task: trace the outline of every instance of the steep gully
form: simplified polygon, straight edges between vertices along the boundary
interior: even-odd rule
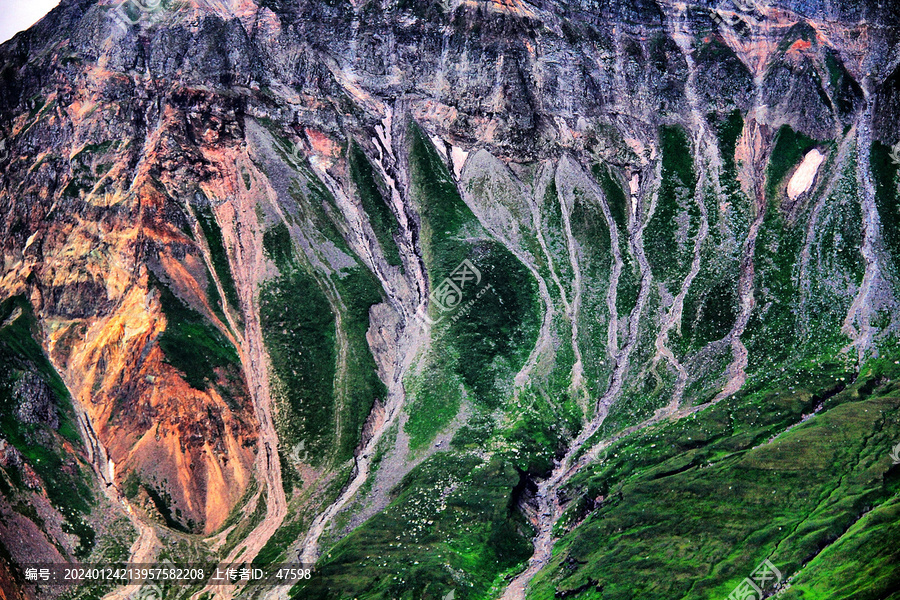
[[[593,419],[587,424],[573,441],[563,458],[557,462],[549,477],[538,484],[536,515],[538,532],[533,541],[534,553],[526,569],[512,580],[501,596],[502,600],[516,600],[524,598],[525,590],[529,582],[550,559],[553,545],[553,528],[561,516],[564,508],[559,498],[559,487],[583,466],[584,460],[575,461],[582,447],[598,430],[619,392],[629,365],[630,355],[637,342],[640,319],[649,293],[652,278],[643,248],[643,231],[648,220],[637,221],[637,216],[644,212],[640,209],[640,197],[633,196],[632,201],[639,209],[630,211],[628,247],[638,263],[641,276],[637,302],[629,317],[627,338],[625,343],[615,355],[615,364],[608,389],[597,403]],[[613,247],[619,243],[615,234],[616,226],[602,191],[593,186],[593,192],[603,208],[611,235]],[[610,279],[610,287],[618,287],[618,272],[614,271]],[[647,214],[653,214],[653,201]],[[645,182],[644,191],[649,189]]]
[[[861,250],[865,266],[863,278],[859,291],[847,313],[842,330],[852,341],[848,347],[856,350],[859,364],[863,362],[872,344],[873,331],[870,322],[873,316],[873,301],[882,276],[881,269],[875,249],[875,242],[879,235],[879,218],[875,200],[875,188],[872,176],[870,155],[872,144],[872,116],[875,101],[870,92],[868,82],[863,85],[866,107],[857,130],[857,176],[861,191],[861,207],[863,218],[863,242]]]
[[[270,498],[274,497],[274,507],[270,504],[263,520],[226,558],[227,562],[252,560],[281,525],[287,509],[281,478],[280,463],[273,449],[277,447],[277,438],[270,418],[260,419],[261,430],[265,427],[271,431],[271,439],[264,440],[265,460],[260,460],[259,468],[267,483]],[[374,235],[369,231],[363,231],[363,220],[358,210],[318,162],[316,156],[310,156],[310,165],[332,194],[350,226],[351,238],[348,242],[381,282],[392,305],[403,306],[397,299],[398,293],[383,268],[385,262],[373,245]],[[331,519],[356,492],[368,476],[370,456],[382,433],[391,423],[399,408],[398,398],[402,401],[393,384],[389,389],[389,400],[385,408],[387,416],[382,427],[376,426],[373,436],[358,453],[353,478],[336,502],[315,519],[308,535],[310,542],[303,545],[304,551],[299,560],[312,564],[317,556],[318,539]],[[269,397],[265,354],[255,297],[245,299],[247,328],[245,339],[253,353],[248,363],[252,378],[259,380],[256,385],[265,396],[265,406],[263,410],[268,418],[271,401]],[[246,244],[237,230],[236,277],[248,279],[242,289],[258,289],[252,281],[254,274],[265,273],[265,258],[261,250],[261,239],[255,239]],[[340,298],[331,280],[322,281],[327,288],[326,295],[336,317],[336,327],[339,362],[343,365],[347,364],[348,345],[341,322]],[[274,140],[254,135],[255,141],[263,145],[258,149],[272,161],[277,154],[272,147]],[[218,597],[227,597],[233,591],[226,586],[204,589]],[[278,203],[273,201],[268,204],[287,226],[289,220]],[[285,596],[289,588],[282,586],[273,589],[271,593],[278,597]],[[287,148],[288,155],[297,155],[303,145],[302,141],[293,149]],[[253,206],[242,206],[244,213],[253,214]],[[303,147],[304,154],[310,154],[310,149]],[[338,372],[337,380],[346,379]]]
[[[267,492],[266,513],[262,520],[225,558],[225,562],[235,562],[239,559],[250,560],[255,557],[278,528],[287,513],[287,502],[283,488],[280,462],[277,455],[278,439],[272,416],[272,401],[268,377],[268,363],[259,320],[258,297],[251,290],[256,288],[245,283],[239,286],[245,326],[243,336],[228,310],[224,310],[231,329],[238,338],[237,348],[252,396],[254,408],[259,424],[259,450],[257,458],[257,472],[265,483]],[[252,279],[254,273],[263,273],[265,268],[265,258],[261,251],[260,239],[244,239],[245,235],[260,236],[250,228],[236,230],[234,244],[235,260],[232,266],[232,272],[238,281]],[[228,586],[209,586],[205,591],[218,598],[228,597],[231,591]],[[210,258],[206,256],[210,272],[215,273]],[[220,288],[220,297],[227,297]],[[221,283],[216,279],[216,284],[220,287]]]
[[[714,149],[716,143],[707,142],[709,134],[701,116],[695,88],[696,71],[684,16],[680,16],[671,34],[687,60],[688,72],[685,93],[691,107],[694,136],[694,155],[700,159],[694,198],[700,213],[700,226],[694,242],[692,262],[688,273],[664,318],[655,342],[656,354],[651,362],[655,365],[662,357],[678,372],[671,402],[646,420],[596,444],[585,452],[584,446],[599,429],[608,413],[609,408],[619,395],[632,350],[637,342],[641,317],[650,289],[652,277],[643,246],[643,231],[653,215],[657,196],[653,194],[646,216],[640,222],[642,199],[653,189],[647,182],[643,182],[640,196],[632,190],[628,246],[639,267],[641,278],[638,299],[629,319],[628,336],[623,348],[617,352],[614,345],[610,344],[610,355],[615,357],[615,367],[608,389],[598,402],[593,418],[572,442],[563,458],[557,462],[549,477],[538,483],[533,522],[538,530],[533,542],[534,552],[526,568],[509,583],[500,600],[524,600],[527,587],[533,578],[551,560],[554,543],[553,531],[565,509],[559,494],[560,488],[585,466],[598,459],[600,452],[618,439],[669,418],[681,418],[707,406],[679,409],[681,398],[686,385],[687,372],[666,345],[669,332],[680,323],[685,297],[700,268],[701,251],[709,230],[707,209],[703,201],[703,190],[710,176],[718,185],[718,174],[722,167]],[[746,351],[739,338],[747,323],[753,304],[753,257],[756,235],[762,223],[762,214],[758,214],[747,240],[741,268],[741,313],[730,335],[735,358],[729,370],[728,394],[735,393],[745,381]],[[616,248],[618,243],[607,203],[602,191],[593,189],[606,215],[612,236],[612,247]],[[621,265],[609,279],[612,294],[617,287]],[[710,156],[711,175],[702,159],[708,148]],[[661,180],[660,164],[657,160],[655,180]],[[613,324],[615,319],[613,294]]]
[[[575,360],[572,368],[570,389],[574,397],[585,399],[579,404],[586,405],[589,401],[589,396],[583,376],[583,359],[578,340],[578,321],[580,313],[582,298],[582,275],[577,254],[577,244],[573,232],[569,212],[563,204],[562,198],[559,199],[569,258],[574,280],[572,284],[572,290],[573,297],[570,304],[566,303],[565,307],[571,326],[571,342]],[[559,286],[561,297],[565,303],[566,299],[561,283],[554,271],[554,276]],[[542,240],[541,245],[547,256],[548,264],[553,265],[545,243]]]
[[[714,178],[714,190],[719,196],[721,191],[717,174],[721,169],[721,163],[715,142],[708,139],[709,133],[700,109],[700,104],[696,90],[697,71],[692,53],[691,41],[685,8],[679,8],[676,19],[670,20],[672,30],[670,34],[684,56],[688,71],[688,77],[685,83],[685,95],[691,109],[692,128],[695,132],[692,155],[696,157],[699,174],[694,192],[694,201],[697,205],[700,215],[700,225],[694,244],[691,266],[661,325],[660,330],[655,342],[656,354],[652,361],[654,365],[660,358],[664,358],[676,371],[677,375],[670,403],[667,408],[670,413],[679,407],[687,382],[688,374],[686,369],[667,346],[669,333],[681,324],[685,299],[692,283],[700,271],[701,251],[707,238],[709,230],[708,210],[703,198],[709,178]],[[709,161],[713,168],[708,170],[704,161]]]
[[[389,398],[385,407],[386,417],[381,424],[376,426],[372,436],[357,453],[353,478],[335,503],[329,507],[315,519],[307,536],[309,541],[304,543],[300,561],[312,564],[318,555],[318,540],[329,522],[358,490],[368,477],[370,457],[382,434],[392,423],[402,403],[402,391],[398,394],[399,374],[389,388]],[[350,201],[338,185],[319,164],[315,156],[311,156],[310,165],[332,194],[350,226],[351,238],[349,242],[382,284],[390,304],[396,307],[404,307],[396,287],[383,268],[385,262],[372,241],[374,237],[371,231],[364,231],[364,222],[357,207]],[[251,560],[278,529],[286,512],[286,505],[281,479],[279,460],[272,450],[278,444],[271,419],[261,420],[261,427],[271,428],[271,440],[267,440],[265,461],[260,466],[270,490],[270,497],[275,496],[275,510],[269,505],[265,519],[230,554],[226,561]],[[250,368],[258,378],[266,377],[265,367],[257,370],[257,365],[266,365],[260,324],[255,316],[258,312],[253,304],[256,298],[250,298],[245,319],[248,323],[246,338],[258,359],[249,361]],[[245,246],[238,235],[238,270],[249,261],[259,263],[247,271],[247,277],[264,272],[260,239]],[[337,342],[341,364],[347,364],[348,343],[343,335],[339,296],[331,281],[324,281],[329,290],[326,294],[336,316]],[[286,225],[289,221],[277,202],[271,202],[271,207]],[[267,406],[272,405],[268,395],[268,382],[264,380],[261,392],[265,393]],[[226,595],[230,590],[220,587],[211,590],[217,597]],[[279,596],[287,595],[287,587],[274,588],[273,593]],[[272,159],[276,154],[270,146],[261,150]],[[255,285],[246,285],[245,289],[257,289]],[[418,342],[413,341],[412,346],[417,348]],[[252,207],[243,207],[252,213]],[[338,380],[345,379],[338,373]],[[272,144],[270,139],[263,144]]]
[[[365,230],[364,221],[357,207],[348,199],[339,186],[312,156],[310,163],[317,175],[331,191],[350,226],[352,239],[348,240],[382,284],[390,305],[403,315],[405,326],[399,352],[403,359],[391,378],[383,418],[357,453],[353,476],[336,501],[315,518],[301,547],[300,561],[312,565],[318,557],[318,540],[330,522],[368,479],[374,450],[385,432],[393,425],[401,411],[404,398],[402,379],[424,340],[425,334],[406,307],[410,304],[402,295],[383,267],[386,263],[371,231]],[[281,524],[287,512],[287,504],[281,478],[281,467],[276,451],[278,439],[271,416],[272,404],[267,377],[267,361],[258,314],[257,298],[251,292],[241,298],[244,308],[245,332],[236,345],[253,394],[254,406],[260,426],[259,437],[261,451],[257,460],[257,469],[266,484],[268,495],[266,514],[258,526],[229,553],[226,562],[247,561],[255,557]],[[380,105],[387,115],[379,133],[383,154],[377,163],[392,192],[391,201],[400,222],[406,243],[401,244],[401,250],[408,272],[413,274],[412,288],[416,291],[416,309],[424,308],[427,285],[423,266],[413,250],[412,234],[399,189],[407,189],[406,185],[396,185],[397,178],[407,179],[405,165],[394,156],[392,141],[397,144],[397,132],[392,129],[391,107]],[[253,290],[252,273],[266,272],[259,239],[246,244],[238,230],[236,234],[234,273],[239,280],[244,274],[248,280],[240,289]],[[228,585],[202,589],[197,595],[208,592],[219,598],[227,597],[233,592]],[[287,595],[287,587],[274,588],[273,593],[279,597]],[[236,336],[239,330],[228,314],[229,327]],[[225,297],[217,277],[213,275],[221,297]],[[274,206],[278,214],[285,218],[278,207]],[[346,343],[342,343],[342,355],[346,350]],[[339,319],[336,328],[341,332]]]
[[[139,518],[132,506],[115,484],[115,466],[95,432],[88,416],[81,408],[76,405],[77,423],[91,463],[102,485],[103,492],[112,503],[120,505],[129,521],[138,532],[138,536],[130,548],[130,563],[148,563],[152,561],[160,544],[154,529]],[[104,596],[102,600],[123,600],[129,597],[142,586],[138,584],[117,588]]]
[[[374,161],[391,193],[391,205],[400,224],[404,242],[400,244],[401,256],[412,278],[411,285],[414,296],[414,310],[408,310],[409,303],[398,290],[383,267],[385,261],[372,233],[363,227],[364,220],[356,207],[324,171],[316,171],[338,200],[344,213],[352,224],[353,244],[381,283],[390,305],[402,316],[402,332],[397,349],[398,367],[394,369],[388,384],[388,397],[384,409],[384,416],[356,454],[354,474],[337,499],[315,518],[301,546],[300,561],[305,564],[314,564],[319,555],[319,541],[326,528],[369,478],[376,448],[384,435],[394,424],[400,416],[405,399],[403,379],[427,337],[427,331],[415,320],[417,312],[425,310],[427,283],[424,267],[414,249],[412,228],[405,207],[408,203],[401,190],[408,190],[408,168],[400,153],[402,119],[394,120],[394,108],[385,105],[384,111],[386,115],[377,131],[377,140],[381,155]],[[280,590],[282,597],[286,590]]]

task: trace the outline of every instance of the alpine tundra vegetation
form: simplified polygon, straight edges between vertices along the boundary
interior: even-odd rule
[[[0,47],[0,598],[43,598],[520,600],[721,599],[900,600],[900,7],[891,0],[167,0],[63,0],[46,18]],[[24,575],[28,565],[91,563],[299,563],[313,570],[293,585],[120,587],[100,579],[75,587],[42,586]]]

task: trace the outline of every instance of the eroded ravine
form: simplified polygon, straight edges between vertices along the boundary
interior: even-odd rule
[[[413,244],[399,244],[401,256],[409,269],[413,299],[402,295],[383,270],[373,269],[387,296],[388,304],[398,310],[402,331],[393,353],[397,362],[387,380],[388,395],[383,418],[378,420],[370,436],[356,452],[353,476],[336,500],[315,517],[303,540],[299,556],[302,563],[313,565],[320,555],[319,540],[333,520],[356,496],[358,491],[369,479],[376,450],[384,435],[397,421],[405,404],[406,396],[403,380],[427,339],[427,330],[414,318],[417,312],[425,310],[427,282],[420,258],[413,251]],[[393,111],[389,110],[379,135],[382,139],[384,155],[375,162],[391,191],[391,198],[404,238],[411,242],[412,236],[406,216],[406,202],[402,190],[408,189],[408,172],[405,163],[397,159],[402,138],[394,128],[392,121]],[[374,267],[374,248],[358,238],[355,244],[367,246]],[[388,371],[381,367],[378,374],[385,380]],[[391,166],[384,165],[389,157]],[[361,227],[357,231],[361,236]]]
[[[573,275],[571,304],[566,307],[571,326],[571,343],[575,360],[570,373],[570,390],[576,398],[583,399],[585,405],[589,400],[589,394],[583,374],[584,362],[579,343],[579,329],[578,325],[581,310],[583,286],[583,280],[578,253],[578,246],[572,228],[570,211],[564,206],[561,196],[558,200],[560,210],[562,214],[563,225],[566,238],[566,246]]]
[[[857,128],[857,176],[861,192],[860,201],[863,218],[863,239],[861,253],[866,266],[860,288],[849,309],[844,321],[842,330],[852,341],[847,349],[856,349],[859,364],[863,363],[872,346],[874,332],[871,324],[874,314],[874,297],[881,278],[881,268],[876,251],[876,240],[879,236],[879,217],[875,201],[875,188],[871,172],[872,118],[875,100],[869,90],[868,85],[864,84],[863,89],[866,101],[866,106]]]
[[[723,388],[711,402],[716,403],[738,392],[744,385],[747,379],[748,351],[741,338],[748,325],[755,306],[755,267],[756,243],[766,215],[767,207],[767,200],[763,183],[766,179],[764,166],[767,162],[768,156],[763,143],[763,127],[757,119],[757,112],[765,112],[762,95],[762,81],[758,76],[755,82],[757,107],[747,116],[738,146],[744,145],[748,154],[743,167],[745,180],[749,182],[745,190],[754,208],[754,217],[751,223],[742,249],[737,290],[737,301],[738,313],[730,331],[724,340],[730,344],[732,351],[732,360],[725,372],[727,380]],[[757,147],[764,148],[758,156],[754,151]]]
[[[672,330],[681,326],[685,299],[693,282],[699,273],[701,265],[701,253],[709,232],[708,210],[703,197],[710,178],[709,163],[716,173],[720,168],[715,151],[716,145],[709,140],[709,132],[700,111],[700,104],[696,89],[697,70],[693,55],[692,40],[689,31],[685,9],[679,6],[675,16],[669,18],[671,25],[671,35],[684,56],[688,71],[688,76],[685,85],[685,96],[690,106],[693,135],[693,153],[698,170],[693,199],[700,214],[700,224],[694,242],[692,260],[688,273],[682,282],[679,290],[663,319],[655,341],[656,355],[653,360],[654,365],[660,358],[665,359],[675,370],[677,374],[668,410],[676,410],[681,402],[688,378],[687,370],[668,346],[669,335]]]
[[[411,323],[406,329],[408,337],[403,341],[405,360],[392,379],[388,388],[388,400],[385,406],[385,416],[380,426],[375,429],[372,435],[356,454],[354,476],[335,501],[315,517],[303,541],[299,557],[302,564],[313,565],[319,557],[319,541],[325,530],[339,512],[354,498],[361,487],[368,481],[376,449],[382,438],[398,418],[405,401],[405,391],[403,385],[403,376],[408,370],[424,341],[425,337],[425,330]]]
[[[619,395],[624,378],[630,363],[630,355],[637,343],[644,307],[650,292],[652,277],[643,246],[643,232],[648,219],[637,220],[643,211],[633,209],[629,227],[628,245],[638,263],[641,277],[637,302],[629,317],[627,340],[615,357],[615,364],[608,388],[596,405],[594,416],[571,443],[565,454],[555,465],[548,478],[538,483],[536,495],[535,525],[538,531],[533,540],[534,551],[525,570],[517,575],[504,590],[500,600],[524,600],[527,586],[534,577],[550,560],[554,543],[553,530],[562,515],[564,507],[560,504],[559,489],[564,484],[587,463],[587,456],[581,454],[583,446],[600,428],[612,404]],[[616,225],[611,216],[605,195],[594,186],[594,192],[604,209],[612,240],[618,241],[614,233]],[[640,206],[639,197],[632,197],[632,204]],[[644,193],[650,189],[649,184],[644,183]],[[611,278],[610,285],[617,285],[617,280]],[[653,209],[652,202],[647,214],[652,215]]]
[[[281,525],[287,513],[287,501],[283,487],[280,461],[277,453],[278,439],[272,416],[273,405],[268,377],[268,359],[263,340],[259,315],[258,296],[248,290],[254,289],[239,284],[239,293],[244,292],[241,299],[244,310],[244,333],[238,350],[240,359],[247,378],[255,413],[259,422],[257,472],[266,487],[266,513],[258,525],[232,549],[224,559],[226,563],[241,561],[248,562],[255,557]],[[264,272],[264,256],[258,250],[262,244],[246,244],[238,233],[235,250],[238,257],[233,271],[237,280],[252,273]],[[197,594],[210,593],[216,598],[227,598],[232,596],[232,586],[209,586]]]
[[[754,306],[754,260],[757,237],[765,217],[766,203],[761,190],[757,189],[754,195],[756,214],[744,242],[739,289],[740,312],[729,335],[734,351],[734,359],[728,370],[729,379],[724,388],[711,403],[679,409],[677,404],[672,404],[658,411],[650,418],[598,443],[585,454],[582,459],[568,471],[570,477],[582,466],[598,459],[599,453],[617,440],[668,419],[677,420],[701,411],[739,390],[746,379],[747,351],[740,338],[745,330]],[[878,236],[879,221],[875,205],[868,150],[871,146],[871,103],[854,129],[858,127],[861,132],[855,136],[859,159],[857,175],[860,185],[866,192],[860,203],[864,214],[863,233],[870,241],[862,250],[866,265],[867,285],[862,285],[845,321],[845,331],[853,338],[850,347],[858,348],[860,362],[864,359],[863,354],[872,343],[870,321],[873,309],[871,305],[872,288],[877,288],[879,276],[878,257],[873,248],[872,240]],[[802,258],[802,272],[806,272],[815,219],[810,223]],[[698,270],[700,255],[697,243],[691,271],[683,287],[684,292]],[[832,176],[813,212],[817,213],[839,176],[837,172]],[[765,157],[753,156],[749,162],[757,171],[757,178],[762,176],[760,165]],[[758,123],[751,123],[742,135],[759,136]],[[849,149],[846,143],[841,145],[837,164],[843,164]],[[673,326],[669,319],[676,309],[674,304],[663,324],[662,334]],[[563,485],[568,477],[556,477],[546,485]],[[546,505],[553,508],[552,514],[561,514],[560,504],[556,501]],[[703,179],[707,173],[700,164],[701,174],[696,192],[699,196]],[[703,206],[704,238],[708,229],[706,210]],[[695,143],[695,155],[701,155],[700,143]],[[702,140],[703,131],[695,141]],[[722,166],[716,161],[716,170]],[[519,598],[524,596],[514,595],[509,597]],[[657,350],[664,349],[657,343]]]
[[[75,406],[78,427],[91,463],[97,475],[104,493],[112,503],[121,506],[127,518],[138,533],[138,535],[129,550],[129,563],[144,564],[152,562],[161,546],[155,530],[149,525],[139,518],[130,502],[115,484],[115,466],[95,432],[87,414],[81,407]],[[140,583],[116,588],[104,596],[102,600],[123,600],[129,597],[140,588]]]

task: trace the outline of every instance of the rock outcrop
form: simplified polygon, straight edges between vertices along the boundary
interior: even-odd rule
[[[900,192],[890,149],[900,142],[899,16],[886,3],[785,0],[770,3],[578,2],[507,0],[162,2],[154,5],[65,0],[45,20],[1,46],[0,299],[17,298],[35,317],[34,337],[49,366],[42,375],[25,369],[20,349],[9,344],[14,422],[62,431],[66,422],[78,424],[84,448],[71,447],[141,530],[178,530],[199,547],[207,535],[221,557],[321,560],[326,585],[309,597],[404,593],[354,542],[376,518],[381,531],[397,527],[432,553],[462,554],[471,532],[438,516],[456,501],[479,532],[471,572],[391,571],[393,579],[412,577],[415,598],[463,585],[470,597],[519,597],[551,559],[554,540],[612,494],[585,481],[602,449],[623,437],[747,395],[775,372],[840,363],[857,374],[896,352],[899,247],[893,231]],[[9,473],[25,464],[11,436],[1,466]],[[448,529],[443,551],[421,536],[437,521]],[[519,517],[508,513],[516,504],[535,529],[533,557]],[[341,579],[347,556],[356,556],[359,580]],[[576,520],[569,495],[591,497]],[[345,559],[320,554],[341,542]],[[428,470],[447,460],[444,476]]]

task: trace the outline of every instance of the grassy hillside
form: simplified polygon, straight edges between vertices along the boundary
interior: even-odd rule
[[[877,361],[858,378],[834,364],[790,372],[774,380],[757,381],[736,396],[700,413],[628,436],[606,450],[601,461],[572,480],[566,495],[573,499],[551,566],[540,573],[529,598],[569,597],[607,599],[653,595],[691,599],[723,598],[764,559],[769,559],[782,573],[796,576],[787,598],[837,598],[874,597],[900,582],[896,571],[888,567],[893,552],[888,541],[892,528],[889,518],[900,500],[900,468],[889,458],[897,427],[898,385],[886,382],[900,375],[893,361]]]

